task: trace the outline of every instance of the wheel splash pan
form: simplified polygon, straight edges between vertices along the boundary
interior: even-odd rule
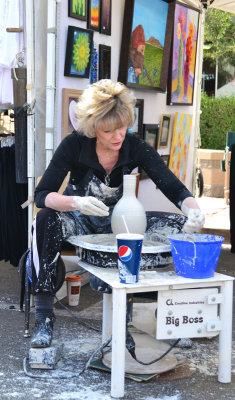
[[[94,235],[72,236],[67,241],[76,247],[78,257],[82,260],[94,265],[104,268],[117,268],[117,244],[115,235],[111,234],[92,234]],[[143,243],[141,260],[140,265],[140,269],[151,269],[158,267],[165,266],[172,262],[170,245],[166,236],[155,233],[145,234]]]

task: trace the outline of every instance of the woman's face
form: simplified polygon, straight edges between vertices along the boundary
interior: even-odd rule
[[[96,131],[97,145],[98,145],[100,149],[113,151],[111,150],[120,150],[123,142],[125,138],[127,129],[127,126],[124,126],[111,131],[107,129],[103,130],[105,128],[101,129],[97,129]]]

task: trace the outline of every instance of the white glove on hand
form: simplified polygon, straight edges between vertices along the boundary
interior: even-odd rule
[[[73,196],[74,203],[73,204],[74,209],[80,210],[83,214],[87,215],[102,216],[108,216],[109,214],[109,207],[108,207],[101,201],[91,196],[83,197],[77,196]]]
[[[183,227],[183,231],[188,232],[194,233],[201,229],[204,225],[205,221],[205,217],[202,212],[198,209],[194,209],[190,208],[192,209],[188,209],[188,213],[186,214],[188,218],[188,219],[184,225]]]

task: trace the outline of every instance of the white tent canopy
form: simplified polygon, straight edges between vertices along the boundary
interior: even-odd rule
[[[203,4],[204,5],[208,8],[214,8],[219,9],[223,11],[228,12],[235,14],[235,1],[233,0],[181,0],[183,4],[184,3],[190,5],[196,8],[202,8]]]
[[[222,10],[226,12],[229,12],[235,14],[235,1],[233,0],[213,0],[215,1],[210,1],[211,4],[210,7]]]

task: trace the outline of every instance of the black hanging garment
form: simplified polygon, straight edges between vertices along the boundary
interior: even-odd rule
[[[15,146],[14,144],[9,147],[2,147],[0,142],[0,260],[9,261],[14,266],[18,266],[19,259],[26,250],[28,246],[27,241],[28,222],[27,209],[22,209],[21,204],[25,202],[28,196],[28,184],[20,184],[16,183],[15,160]]]
[[[230,234],[231,252],[235,254],[235,145],[234,143],[231,147],[231,153],[230,174],[230,192],[229,190],[230,196]]]

